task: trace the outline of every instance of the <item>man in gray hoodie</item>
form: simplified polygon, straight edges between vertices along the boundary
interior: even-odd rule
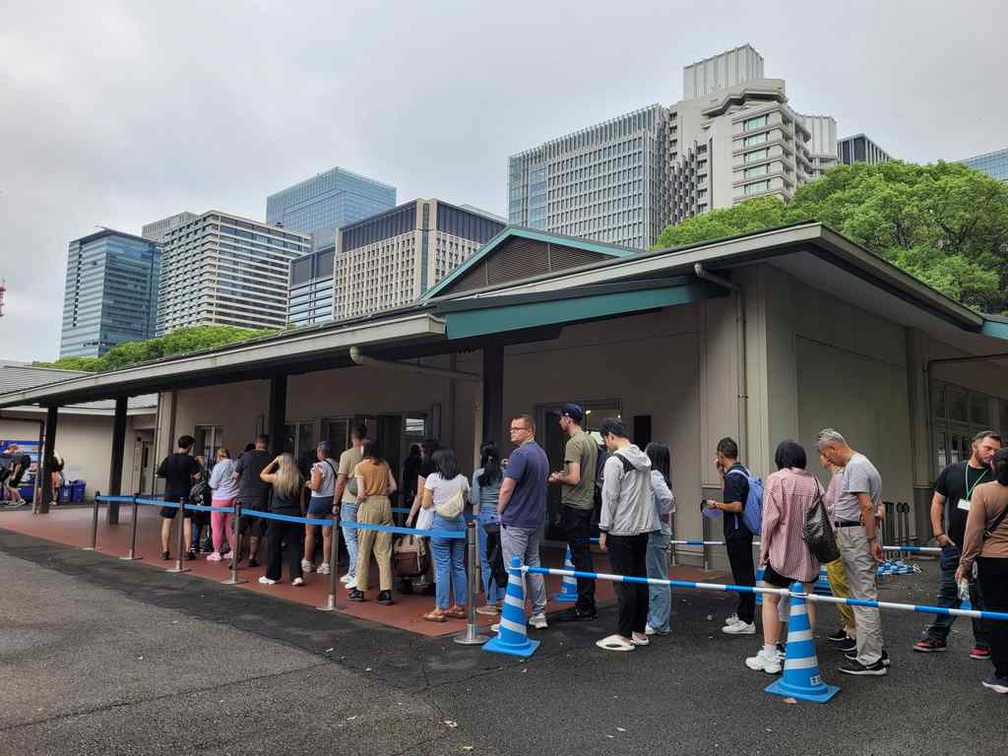
[[[652,498],[651,463],[647,455],[631,442],[625,425],[619,418],[610,418],[602,423],[600,432],[610,454],[603,469],[602,504],[599,524],[601,550],[609,552],[611,567],[616,574],[647,578],[646,557],[649,533],[661,529]],[[637,646],[650,645],[645,631],[648,609],[648,588],[647,584],[616,582],[614,588],[618,603],[618,633],[596,642],[604,650],[631,651]]]

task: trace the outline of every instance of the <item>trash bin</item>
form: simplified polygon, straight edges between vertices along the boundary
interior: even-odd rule
[[[68,483],[63,483],[59,488],[59,503],[70,503],[72,499],[72,486]]]
[[[86,484],[84,480],[76,480],[72,482],[72,501],[76,503],[84,502],[85,498]]]

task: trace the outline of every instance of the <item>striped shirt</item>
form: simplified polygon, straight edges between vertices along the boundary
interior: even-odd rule
[[[760,563],[768,563],[778,574],[789,579],[807,583],[815,580],[819,574],[820,566],[803,539],[805,515],[815,505],[817,493],[822,490],[815,476],[805,471],[791,468],[778,471],[768,477],[765,484],[762,517]]]

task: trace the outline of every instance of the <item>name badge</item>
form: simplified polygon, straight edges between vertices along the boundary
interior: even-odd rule
[[[958,502],[958,509],[968,512],[970,509],[970,500],[961,498]]]

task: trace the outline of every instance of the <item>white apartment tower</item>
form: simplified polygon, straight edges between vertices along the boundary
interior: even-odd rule
[[[181,327],[201,325],[227,325],[258,329],[283,328],[287,321],[288,299],[288,281],[291,261],[311,250],[310,236],[242,217],[211,210],[168,229],[161,244],[161,272],[158,303],[157,334],[161,335]]]
[[[684,99],[671,106],[654,104],[513,155],[509,160],[509,223],[644,249],[654,244],[665,226],[715,208],[729,207],[751,197],[770,195],[788,201],[799,187],[819,174],[810,149],[813,136],[804,118],[789,107],[783,80],[763,78],[763,57],[749,44],[686,66],[683,72]]]
[[[812,168],[812,178],[818,178],[831,168],[839,164],[837,141],[837,125],[835,120],[832,116],[804,115],[799,117],[810,133],[809,152]]]

